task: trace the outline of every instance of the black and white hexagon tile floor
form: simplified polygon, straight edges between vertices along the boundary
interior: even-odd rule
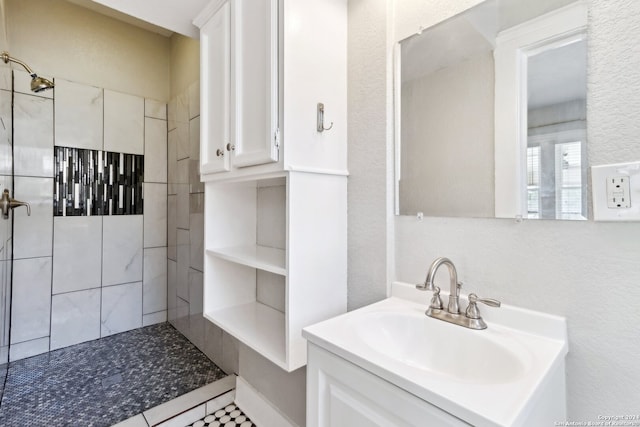
[[[234,404],[230,404],[223,408],[204,418],[189,425],[189,427],[256,427],[254,423],[241,411],[241,409]]]

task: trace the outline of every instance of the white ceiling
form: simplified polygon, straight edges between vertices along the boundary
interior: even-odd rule
[[[166,36],[170,36],[174,32],[193,38],[199,38],[199,29],[191,22],[211,0],[80,0],[67,0],[71,2],[123,21]]]

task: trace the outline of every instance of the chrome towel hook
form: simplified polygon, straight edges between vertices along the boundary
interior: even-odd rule
[[[333,127],[333,122],[331,122],[330,126],[327,128],[324,127],[324,104],[322,103],[318,103],[317,106],[317,132],[321,132],[320,133],[324,131],[329,130]]]

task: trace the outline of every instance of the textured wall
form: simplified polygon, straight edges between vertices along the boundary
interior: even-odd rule
[[[387,181],[387,69],[387,0],[350,0],[348,8],[348,166],[350,174],[348,186],[348,308],[353,309],[385,298],[387,286]]]
[[[397,217],[395,238],[397,279],[410,282],[421,281],[430,262],[439,255],[450,256],[458,267],[467,292],[476,291],[480,295],[499,298],[506,303],[566,316],[568,320],[570,348],[567,360],[568,416],[573,421],[596,421],[598,415],[627,414],[637,412],[640,393],[640,365],[636,362],[640,346],[637,329],[640,317],[637,307],[640,293],[640,227],[638,223],[622,224],[585,222],[529,221],[519,224],[509,220],[485,219],[455,219],[427,218],[421,223],[410,217]],[[640,59],[636,42],[640,34],[640,2],[630,0],[617,2],[614,8],[607,0],[591,0],[589,18],[589,65],[587,110],[590,164],[640,160],[640,145],[637,141],[640,129]],[[441,1],[432,0],[411,11],[410,2],[398,2],[396,35],[411,33],[401,27],[400,17],[416,17],[423,8],[433,9],[431,15],[444,16]],[[406,18],[414,25],[417,20]]]

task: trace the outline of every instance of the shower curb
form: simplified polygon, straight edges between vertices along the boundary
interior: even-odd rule
[[[114,425],[111,427],[165,427],[184,426],[200,419],[233,402],[235,398],[236,375],[230,375],[217,381],[187,393]]]

